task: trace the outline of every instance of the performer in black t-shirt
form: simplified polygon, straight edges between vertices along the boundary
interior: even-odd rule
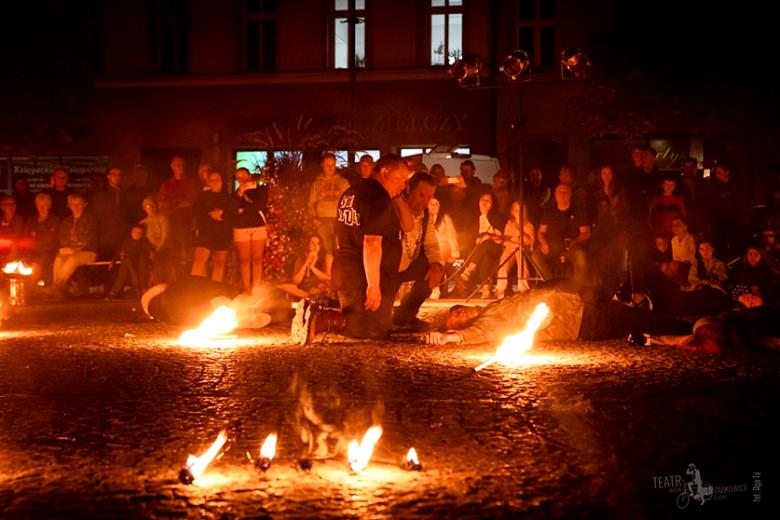
[[[319,313],[304,300],[299,306],[293,325],[293,340],[307,344],[313,335],[324,330],[340,333],[353,338],[388,340],[392,326],[392,307],[398,287],[398,272],[401,254],[401,230],[410,231],[415,224],[401,194],[410,171],[405,161],[397,155],[389,154],[377,161],[371,176],[355,188],[350,188],[340,198],[337,211],[336,233],[338,246],[332,270],[332,287],[338,291],[343,316],[331,312]]]

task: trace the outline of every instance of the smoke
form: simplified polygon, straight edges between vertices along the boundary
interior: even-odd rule
[[[277,297],[279,293],[273,285],[267,284],[254,286],[251,293],[242,293],[232,300],[220,297],[218,302],[212,301],[213,306],[225,305],[236,312],[236,318],[237,328],[260,328],[268,325],[270,321],[277,321],[283,319],[290,311],[289,303]]]

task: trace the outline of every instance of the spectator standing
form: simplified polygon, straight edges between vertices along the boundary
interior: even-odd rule
[[[209,190],[198,193],[193,207],[196,219],[196,225],[198,233],[194,258],[191,275],[207,277],[207,265],[210,255],[212,258],[212,279],[221,282],[224,276],[226,258],[232,242],[232,218],[235,212],[235,198],[224,192],[222,176],[217,172],[211,172],[209,176]]]
[[[734,253],[743,250],[747,234],[743,231],[748,227],[747,220],[749,210],[747,196],[741,188],[735,184],[727,165],[720,163],[715,168],[715,177],[710,178],[706,191],[705,206],[709,211],[708,221],[711,229],[708,235],[712,237],[714,248],[724,254],[728,252]]]
[[[171,242],[172,260],[180,270],[182,261],[187,258],[191,242],[190,228],[193,216],[192,206],[196,195],[197,185],[195,180],[184,175],[186,164],[182,156],[173,156],[170,166],[174,176],[166,181],[160,187],[159,207],[162,214],[168,218],[171,232]]]
[[[114,257],[120,245],[129,232],[131,224],[129,220],[130,207],[129,202],[121,187],[122,177],[122,170],[116,167],[110,168],[106,177],[108,184],[106,188],[94,195],[91,210],[98,221],[99,258],[103,260],[109,260]]]
[[[148,171],[146,167],[140,164],[135,166],[134,173],[133,184],[125,190],[127,200],[131,211],[129,216],[131,222],[137,222],[146,216],[143,207],[143,202],[146,197],[158,191],[149,178]]]
[[[71,214],[69,207],[69,195],[77,193],[68,186],[69,177],[67,169],[63,166],[57,166],[52,173],[51,181],[52,187],[42,190],[43,193],[47,193],[51,198],[52,202],[51,212],[62,219]]]
[[[533,225],[527,217],[527,212],[524,207],[522,223],[521,221],[520,202],[515,200],[511,205],[510,217],[505,226],[503,233],[502,253],[499,262],[500,267],[497,275],[496,290],[496,298],[500,299],[505,296],[508,283],[509,270],[516,263],[520,265],[519,258],[522,253],[521,246],[528,247],[532,252],[535,241],[535,230]],[[523,270],[517,278],[528,278],[529,274],[527,263],[523,263]],[[526,290],[530,287],[525,280],[518,280],[518,287],[520,291]]]
[[[686,216],[689,223],[689,227],[695,232],[703,231],[705,224],[702,218],[702,214],[704,210],[701,206],[705,195],[707,183],[698,172],[698,163],[697,159],[690,157],[682,159],[682,176],[678,178],[674,194],[680,196],[685,204]]]
[[[334,229],[336,221],[338,201],[340,197],[350,186],[348,181],[336,172],[336,159],[333,153],[325,153],[321,160],[321,173],[313,183],[310,191],[308,209],[317,233],[323,240],[327,252],[335,252],[335,241]]]
[[[178,278],[177,274],[178,266],[172,262],[170,226],[168,218],[158,212],[157,195],[153,194],[142,201],[142,206],[147,216],[138,222],[143,226],[145,237],[153,247],[150,256],[152,264],[152,271],[155,284],[162,283],[171,283]]]
[[[543,174],[540,169],[534,168],[529,173],[529,182],[524,190],[523,196],[524,202],[528,209],[528,216],[535,228],[538,228],[539,223],[543,209],[549,202],[551,197],[551,191],[549,187],[542,184]]]
[[[624,224],[630,213],[631,206],[625,191],[623,187],[616,177],[613,169],[609,166],[603,166],[599,171],[599,175],[597,181],[597,192],[595,198],[597,205],[600,198],[606,200],[607,204],[607,212],[616,219],[619,224]],[[598,213],[595,210],[593,214]]]
[[[591,228],[591,237],[587,244],[587,254],[590,271],[594,278],[594,285],[602,285],[610,287],[616,293],[620,287],[619,276],[621,268],[620,262],[623,257],[624,243],[622,229],[617,219],[609,212],[611,204],[605,196],[597,199],[595,216]]]
[[[36,204],[35,203],[35,196],[30,192],[28,180],[24,177],[18,177],[14,179],[13,184],[12,196],[16,200],[17,206],[17,212],[26,222],[26,219],[37,214]]]
[[[265,245],[268,237],[265,216],[268,197],[268,187],[262,184],[260,180],[254,178],[246,168],[238,168],[235,177],[239,185],[234,195],[235,199],[236,214],[233,218],[233,226],[234,240],[239,253],[242,281],[244,290],[251,290],[253,285],[258,285],[262,282],[263,270],[263,257]]]
[[[648,221],[650,228],[654,234],[662,234],[666,236],[672,236],[672,223],[677,217],[686,217],[686,208],[683,199],[674,193],[676,186],[676,178],[669,176],[662,182],[662,194],[654,196],[650,202],[648,213]]]

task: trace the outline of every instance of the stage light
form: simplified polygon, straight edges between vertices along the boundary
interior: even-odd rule
[[[568,79],[584,77],[584,74],[586,70],[591,64],[585,55],[581,52],[579,48],[573,47],[568,47],[561,52],[561,75],[562,79]],[[568,72],[568,78],[566,73],[566,72]]]
[[[523,71],[528,70],[530,74],[530,67],[531,63],[529,55],[524,51],[520,50],[516,50],[508,55],[499,69],[507,75],[511,81],[516,81]]]
[[[449,70],[449,73],[458,80],[460,87],[471,86],[477,86],[480,82],[480,73],[482,66],[482,61],[480,56],[475,54],[471,54],[455,61]]]

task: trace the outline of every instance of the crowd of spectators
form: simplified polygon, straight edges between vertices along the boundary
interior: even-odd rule
[[[655,150],[639,144],[632,151],[633,168],[621,172],[606,164],[583,176],[571,165],[562,166],[554,183],[538,168],[531,169],[523,187],[523,207],[511,173],[497,171],[490,186],[481,181],[471,160],[461,163],[459,175],[447,177],[442,165],[433,165],[418,192],[423,194],[406,201],[411,208],[424,200],[427,206],[414,209],[412,218],[421,219],[437,242],[444,275],[443,283],[429,291],[432,298],[478,294],[486,299],[529,288],[528,280],[570,277],[582,284],[602,284],[638,302],[643,294],[652,294],[658,275],[671,283],[662,290],[696,291],[706,287],[724,291],[749,292],[770,301],[774,294],[776,265],[780,258],[780,185],[767,197],[765,228],[751,229],[747,194],[724,163],[717,163],[710,178],[703,179],[696,158],[683,159],[681,173],[658,171]],[[108,299],[142,292],[152,283],[171,282],[188,273],[223,281],[229,251],[235,247],[240,264],[241,284],[246,291],[263,281],[263,256],[267,237],[265,214],[269,192],[245,167],[235,171],[236,189],[229,194],[222,175],[207,163],[199,166],[199,180],[185,175],[185,160],[177,155],[170,162],[172,176],[155,189],[144,166],[135,167],[132,186],[123,185],[121,169],[112,166],[104,177],[96,176],[83,195],[68,187],[68,169],[59,166],[52,172],[51,187],[38,194],[31,193],[26,178],[14,179],[12,195],[1,198],[0,262],[22,259],[33,268],[32,283],[44,285],[43,295],[58,297],[75,291],[67,286],[78,266],[104,261],[113,273],[103,283]],[[336,243],[334,231],[340,197],[372,175],[373,159],[364,154],[353,172],[337,170],[335,155],[328,153],[321,158],[320,173],[311,186],[307,209],[312,229],[281,289],[295,299],[328,295]],[[416,231],[401,237],[407,249],[419,247],[424,237]],[[410,162],[410,173],[428,169]]]

